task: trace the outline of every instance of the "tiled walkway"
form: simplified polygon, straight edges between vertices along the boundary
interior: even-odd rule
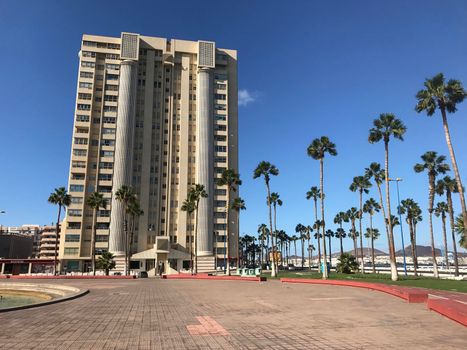
[[[168,280],[142,279],[138,280],[120,280],[38,281],[38,283],[55,283],[71,285],[90,289],[90,293],[79,299],[42,307],[0,314],[0,349],[172,349],[421,349],[462,349],[467,342],[467,333],[464,327],[433,312],[428,311],[424,304],[409,304],[400,299],[381,293],[358,289],[316,285],[291,285],[273,281],[258,283],[227,281]]]

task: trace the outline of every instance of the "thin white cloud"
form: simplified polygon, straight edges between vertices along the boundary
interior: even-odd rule
[[[240,89],[238,92],[238,105],[241,106],[245,106],[255,101],[256,99],[256,97],[250,92],[246,89]]]

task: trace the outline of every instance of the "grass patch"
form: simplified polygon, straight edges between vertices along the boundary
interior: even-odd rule
[[[430,277],[408,276],[399,276],[399,281],[392,281],[390,274],[363,274],[359,273],[355,274],[342,274],[331,272],[328,279],[341,280],[358,280],[366,282],[405,286],[410,287],[428,288],[430,289],[452,291],[467,293],[467,281],[461,281],[441,279],[437,279]],[[319,279],[323,278],[321,274],[316,272],[290,272],[280,271],[278,278],[298,278]],[[269,279],[275,279],[266,274],[265,276]]]

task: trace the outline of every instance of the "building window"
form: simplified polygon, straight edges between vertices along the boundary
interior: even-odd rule
[[[70,229],[81,229],[81,223],[79,222],[68,222],[68,224],[67,228]]]
[[[226,195],[227,193],[226,189],[215,189],[215,195]]]
[[[221,100],[226,100],[226,95],[224,94],[214,94],[214,99]]]
[[[85,115],[77,115],[76,117],[76,121],[79,122],[89,122],[90,118],[89,116]]]
[[[226,224],[220,224],[216,223],[215,225],[214,223],[214,230],[226,230]]]
[[[81,204],[83,202],[83,198],[81,197],[73,197],[75,196],[71,197],[71,203],[76,204]]]
[[[226,146],[220,146],[216,145],[215,148],[215,152],[225,152],[227,151]]]
[[[214,117],[216,121],[225,121],[227,117],[224,115],[215,115]]]
[[[65,237],[65,242],[80,242],[80,235],[78,234],[66,234]]]
[[[107,80],[118,80],[119,78],[119,76],[115,74],[107,74],[106,76]]]
[[[222,125],[216,124],[214,128],[217,131],[226,131],[226,125]]]
[[[115,124],[116,122],[116,118],[114,117],[103,117],[103,123],[111,124]]]
[[[83,149],[73,149],[73,155],[76,156],[86,156],[87,154],[87,150]]]
[[[82,61],[81,63],[81,67],[92,68],[94,68],[95,67],[95,63],[94,62],[90,62]]]
[[[74,143],[74,144],[85,145],[89,144],[88,143],[88,139],[86,138],[76,138],[75,136]]]
[[[101,162],[99,165],[100,168],[103,169],[112,169],[113,167],[113,163],[109,162]]]
[[[96,235],[96,242],[108,242],[108,237],[110,236],[106,235]]]
[[[77,217],[81,217],[82,215],[82,210],[74,209],[68,209],[67,211],[67,215],[70,216]]]
[[[79,84],[79,88],[93,89],[92,88],[92,83],[80,82]]]
[[[93,78],[93,72],[91,72],[81,71],[80,73],[80,77],[83,78],[91,78],[89,79]]]
[[[87,104],[78,104],[77,107],[78,110],[90,111],[91,107],[91,105]]]
[[[64,255],[77,255],[79,251],[79,248],[64,248]]]
[[[102,181],[111,181],[112,179],[112,174],[99,174],[98,179]]]
[[[100,154],[101,157],[112,157],[114,156],[114,152],[112,151],[101,151]]]
[[[226,201],[218,200],[216,201],[214,201],[214,206],[217,207],[222,207],[222,208],[226,207]]]
[[[84,188],[84,186],[82,185],[70,185],[70,192],[83,192]]]

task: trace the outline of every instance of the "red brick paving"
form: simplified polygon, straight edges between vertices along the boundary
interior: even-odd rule
[[[36,282],[66,284],[90,289],[90,293],[78,299],[37,308],[4,313],[0,315],[0,349],[16,350],[39,349],[142,349],[382,349],[462,349],[467,342],[467,334],[464,327],[436,313],[428,311],[423,304],[408,304],[401,300],[382,293],[355,288],[337,288],[333,286],[317,285],[282,284],[277,281],[270,281],[266,283],[241,283],[234,281],[174,280],[140,279],[135,281],[123,280],[49,280]],[[202,322],[218,332],[200,335],[191,335],[187,326],[202,326],[200,317],[208,316],[225,330],[225,334],[208,319],[204,318]],[[17,283],[12,280],[7,283]]]

